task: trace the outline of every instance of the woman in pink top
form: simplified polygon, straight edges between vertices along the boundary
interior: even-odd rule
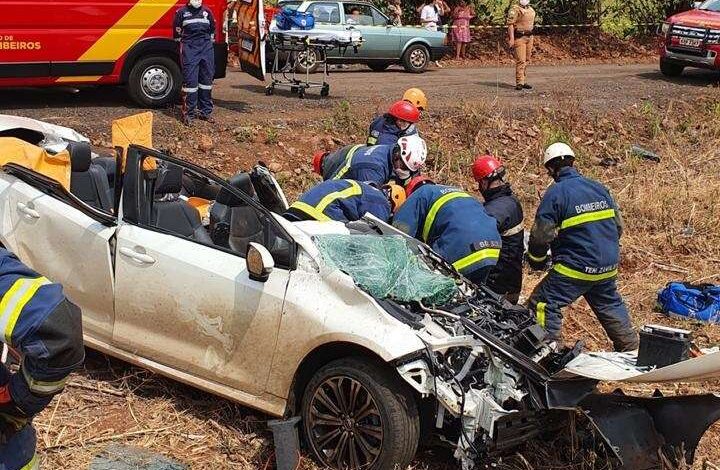
[[[459,4],[455,8],[452,13],[453,21],[452,37],[455,43],[456,55],[456,60],[465,59],[466,57],[466,45],[471,42],[470,27],[470,20],[475,17],[475,13],[472,7],[467,4],[465,0],[460,0]]]

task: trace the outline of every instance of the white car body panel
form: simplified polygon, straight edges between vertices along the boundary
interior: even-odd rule
[[[6,115],[0,115],[0,132],[12,129],[27,129],[42,133],[45,137],[42,147],[50,152],[56,153],[65,149],[67,145],[66,141],[83,142],[91,142],[88,138],[72,129],[65,127],[48,123],[25,117]]]

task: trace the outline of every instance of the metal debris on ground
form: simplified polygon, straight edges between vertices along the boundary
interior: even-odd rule
[[[643,148],[637,145],[633,145],[631,148],[631,154],[638,157],[655,162],[660,162],[661,159],[659,155],[649,150]]]
[[[136,447],[117,444],[113,444],[109,446],[90,463],[89,470],[189,470],[188,466],[146,449]]]

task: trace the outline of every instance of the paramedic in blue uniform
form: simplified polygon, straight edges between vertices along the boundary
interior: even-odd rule
[[[562,310],[583,295],[611,340],[616,351],[630,351],[638,348],[638,337],[632,327],[629,312],[617,288],[616,282],[619,260],[619,240],[622,234],[623,225],[619,209],[609,192],[602,184],[584,177],[573,167],[575,155],[572,149],[564,143],[554,143],[544,152],[543,163],[555,183],[547,189],[540,203],[529,240],[528,257],[531,268],[542,269],[546,266],[549,247],[552,254],[552,269],[536,287],[529,300],[529,307],[535,311],[538,323],[546,329],[551,338],[559,339],[562,323]]]
[[[284,215],[290,221],[302,221],[306,220],[347,222],[360,220],[365,213],[369,213],[386,222],[390,219],[392,211],[396,210],[405,201],[405,192],[403,188],[397,185],[387,185],[379,189],[367,183],[344,179],[338,180],[327,180],[315,186],[300,196],[298,201],[292,204]]]
[[[367,145],[395,145],[400,137],[418,134],[416,124],[420,118],[420,111],[411,103],[400,100],[392,104],[386,113],[374,119],[370,126],[367,141]]]
[[[0,470],[36,469],[39,465],[35,454],[36,434],[31,422],[34,417],[49,405],[54,395],[61,392],[71,371],[79,367],[84,359],[81,316],[80,310],[66,299],[61,286],[53,283],[23,265],[12,253],[0,247],[0,340],[21,355],[20,371],[13,373],[4,365],[0,363]]]
[[[216,24],[212,12],[206,7],[202,7],[202,0],[190,0],[187,5],[181,8],[176,12],[174,20],[174,39],[180,43],[181,64],[183,73],[182,104],[183,122],[189,126],[195,117],[212,122],[211,114],[213,110],[213,105],[211,95],[215,69],[213,44]]]
[[[481,203],[469,194],[453,187],[435,184],[425,176],[416,176],[406,185],[407,200],[393,217],[393,226],[429,245],[445,259],[452,264],[455,269],[475,284],[483,284],[499,258],[501,249],[501,239],[495,219],[488,215]]]
[[[427,157],[427,149],[425,141],[417,135],[403,136],[393,145],[377,145],[371,146],[355,145],[347,146],[330,153],[320,152],[316,153],[313,158],[313,165],[314,171],[322,176],[323,180],[342,179],[350,179],[383,185],[394,179],[404,182],[408,180],[422,168]]]

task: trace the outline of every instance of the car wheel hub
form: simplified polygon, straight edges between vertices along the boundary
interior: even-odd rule
[[[161,99],[166,97],[172,89],[173,85],[173,81],[172,76],[166,68],[158,66],[153,66],[145,70],[142,76],[141,83],[141,87],[144,94],[151,99]]]
[[[420,48],[411,52],[410,61],[413,66],[417,68],[420,68],[424,66],[427,60],[426,55]]]
[[[309,431],[312,444],[323,461],[323,464],[336,468],[349,469],[367,468],[373,465],[380,455],[383,442],[383,423],[378,407],[369,391],[359,382],[347,376],[337,376],[326,379],[315,391],[310,403]]]

